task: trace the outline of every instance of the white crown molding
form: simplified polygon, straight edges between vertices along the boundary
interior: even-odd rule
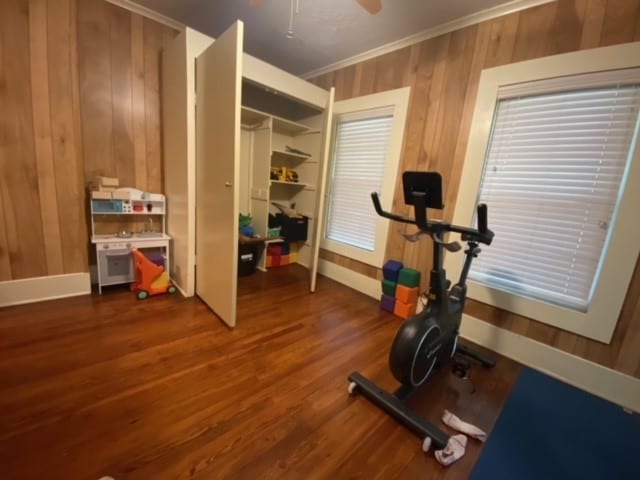
[[[148,8],[129,0],[105,0],[108,2],[137,14],[178,30],[181,31],[185,29],[185,25],[178,21],[154,11],[154,10]]]
[[[383,45],[362,53],[305,73],[300,75],[302,79],[307,79],[377,57],[406,47],[422,41],[502,16],[558,0],[513,0],[513,1],[472,14],[417,33],[399,40]]]

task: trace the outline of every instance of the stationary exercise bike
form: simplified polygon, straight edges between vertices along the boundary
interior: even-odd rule
[[[457,342],[466,295],[466,281],[472,261],[480,252],[479,244],[491,244],[494,234],[487,226],[487,206],[481,203],[477,208],[478,230],[454,225],[441,221],[430,221],[427,217],[427,208],[443,209],[442,196],[442,180],[440,174],[435,172],[404,172],[403,177],[403,189],[405,204],[414,206],[414,219],[385,212],[381,207],[377,193],[371,195],[377,215],[399,222],[416,225],[420,230],[414,235],[407,236],[410,241],[417,241],[424,235],[430,235],[433,241],[433,268],[430,273],[430,285],[427,304],[421,312],[405,321],[399,329],[392,344],[389,357],[389,364],[392,375],[403,385],[393,394],[388,393],[357,372],[352,373],[349,377],[349,394],[360,392],[372,402],[399,421],[423,439],[422,448],[426,453],[433,444],[437,450],[444,448],[450,437],[437,427],[410,410],[404,403],[410,394],[425,383],[436,367],[450,361],[457,355],[476,360],[485,367],[494,367],[495,361]],[[443,268],[443,251],[456,252],[462,248],[459,242],[445,242],[444,235],[449,232],[460,233],[462,241],[467,242],[466,257],[458,282],[452,288]],[[459,376],[466,376],[470,363],[463,359],[453,362],[453,371]]]

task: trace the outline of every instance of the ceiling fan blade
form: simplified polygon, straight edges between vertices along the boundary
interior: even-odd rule
[[[376,14],[380,12],[382,8],[381,0],[356,0],[365,10],[371,14]]]
[[[265,1],[266,0],[251,0],[250,3],[252,7],[258,7],[263,5]]]

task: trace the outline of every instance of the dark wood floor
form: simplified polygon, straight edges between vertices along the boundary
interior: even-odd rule
[[[464,458],[449,468],[440,467],[431,454],[422,454],[419,439],[359,396],[348,397],[346,376],[357,369],[391,391],[396,385],[387,368],[388,347],[399,324],[396,318],[379,310],[376,301],[323,277],[315,294],[307,294],[306,270],[293,266],[241,278],[238,326],[231,332],[199,300],[171,296],[138,301],[125,290],[0,310],[0,479],[95,480],[105,474],[121,479],[254,479],[261,478],[466,479],[480,453],[481,445],[472,440]],[[414,408],[436,423],[445,407],[490,432],[521,367],[502,357],[493,371],[472,370],[477,392],[471,395],[469,385],[442,371],[413,400]]]

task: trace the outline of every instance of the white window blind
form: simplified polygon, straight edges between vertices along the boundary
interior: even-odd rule
[[[377,217],[372,205],[370,196],[371,192],[380,191],[383,181],[393,122],[393,115],[388,113],[388,108],[385,112],[377,112],[376,116],[367,118],[367,114],[355,116],[343,116],[337,125],[333,164],[330,196],[327,216],[326,237],[332,240],[374,252],[375,245]]]
[[[551,93],[505,98],[500,94],[487,153],[478,201],[489,204],[489,226],[496,234],[492,246],[483,248],[483,252],[474,263],[469,278],[484,285],[580,311],[587,311],[602,263],[628,166],[638,133],[638,114],[640,107],[640,83],[636,78],[636,84],[623,84]]]

